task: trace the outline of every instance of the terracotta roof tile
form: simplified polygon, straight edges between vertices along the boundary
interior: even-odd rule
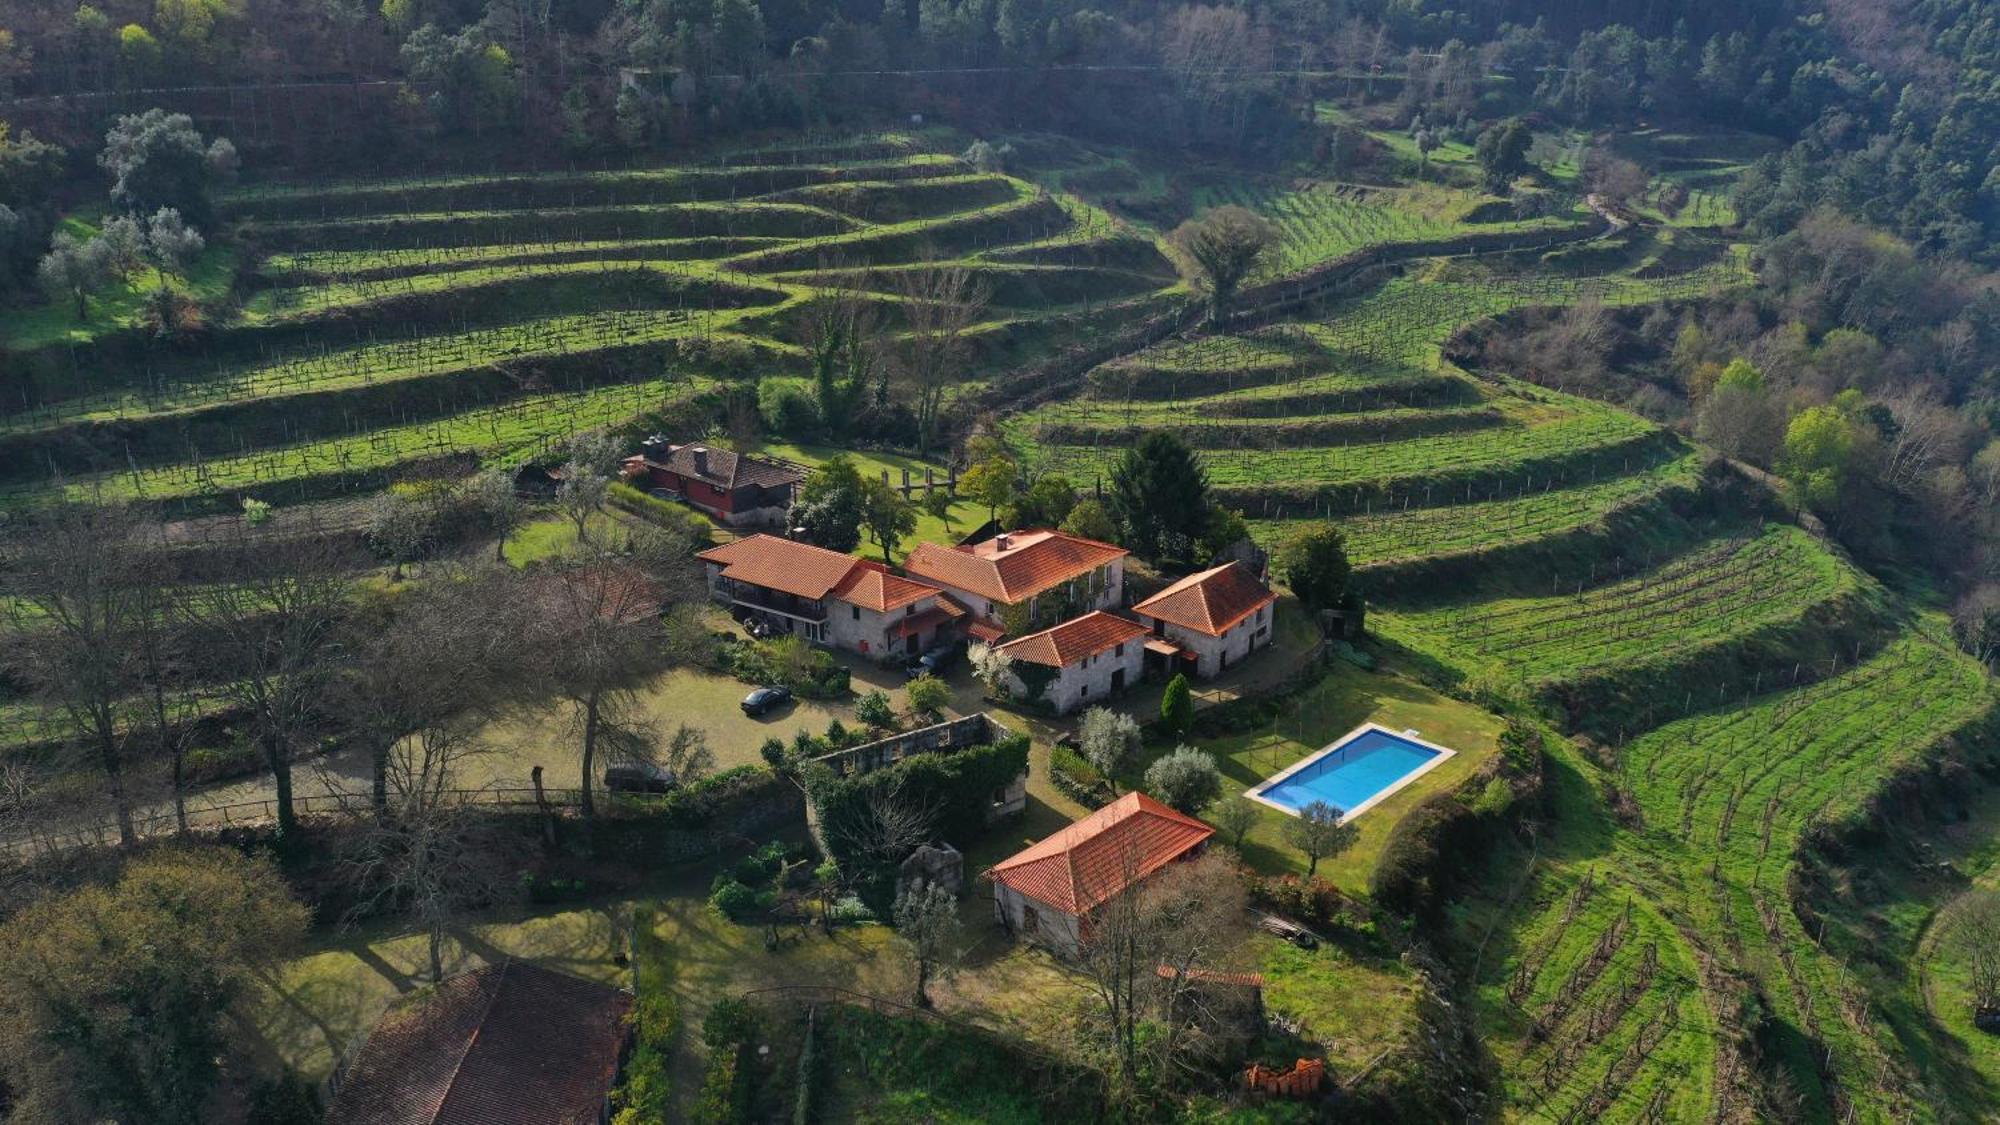
[[[596,1122],[616,1075],[633,996],[613,987],[520,962],[507,962],[454,977],[384,1015],[348,1068],[326,1119],[332,1125],[540,1125]]]
[[[1277,597],[1241,563],[1233,562],[1186,577],[1133,607],[1135,613],[1185,627],[1212,636],[1219,636],[1260,608],[1275,601]]]
[[[1145,636],[1146,628],[1133,621],[1102,611],[1094,611],[1043,631],[1028,635],[999,646],[1001,651],[1016,659],[1058,668],[1072,665],[1088,657]]]
[[[1086,913],[1162,867],[1183,856],[1213,835],[1212,827],[1135,791],[994,866],[988,873],[994,881],[1070,914]]]
[[[823,598],[848,578],[853,571],[864,564],[852,556],[807,544],[763,534],[758,534],[700,552],[696,557],[722,565],[722,574],[729,579],[814,600]]]
[[[972,546],[948,547],[932,543],[919,544],[906,560],[904,568],[910,575],[969,592],[996,602],[1014,605],[1128,555],[1124,548],[1051,530],[1016,531]]]
[[[895,575],[880,563],[863,561],[858,563],[831,592],[834,597],[865,609],[886,612],[942,592],[938,586]]]

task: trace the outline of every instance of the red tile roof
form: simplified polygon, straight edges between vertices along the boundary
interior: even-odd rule
[[[858,563],[832,591],[833,596],[843,601],[878,612],[886,612],[942,592],[939,587],[895,575],[880,563],[864,561]]]
[[[1135,791],[994,866],[988,874],[995,882],[1070,914],[1082,914],[1113,898],[1148,875],[1183,856],[1213,835],[1214,828]]]
[[[1147,630],[1136,622],[1101,611],[1093,611],[1047,630],[1022,637],[999,646],[1001,651],[1016,659],[1059,668],[1075,664],[1088,657],[1145,636]]]
[[[1015,604],[1086,574],[1130,553],[1121,547],[1050,530],[1012,532],[972,546],[949,547],[929,543],[919,544],[906,560],[904,568],[910,575],[969,592],[998,603]]]
[[[384,1015],[350,1064],[326,1118],[330,1125],[540,1125],[596,1122],[615,1078],[633,997],[620,989],[519,962],[507,962],[454,977]]]
[[[847,579],[862,562],[849,555],[807,544],[763,534],[758,534],[700,552],[696,557],[722,565],[722,575],[732,580],[815,600],[824,597]]]
[[[964,615],[965,611],[947,599],[941,599],[937,606],[897,620],[897,624],[892,631],[899,637],[918,635],[935,625],[942,626]]]
[[[1252,613],[1276,600],[1276,596],[1239,562],[1232,562],[1186,577],[1133,607],[1135,613],[1185,627],[1212,636],[1220,636]]]
[[[1261,973],[1212,970],[1197,967],[1186,970],[1185,979],[1198,984],[1207,983],[1250,988],[1262,988],[1266,982]],[[1182,975],[1176,967],[1164,963],[1156,966],[1156,975],[1161,979],[1174,980]]]

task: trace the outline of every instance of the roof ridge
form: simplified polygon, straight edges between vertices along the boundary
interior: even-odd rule
[[[462,1050],[453,1066],[450,1078],[429,1117],[430,1125],[436,1125],[441,1119],[442,1111],[456,1088],[463,1071],[465,1062],[478,1042],[487,1018],[505,985],[509,971],[515,960],[510,956],[497,966],[487,966],[480,970],[472,970],[474,975],[487,969],[496,969],[497,980],[488,994]]]

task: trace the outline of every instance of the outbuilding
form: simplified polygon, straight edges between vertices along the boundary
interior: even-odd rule
[[[1145,623],[1151,635],[1179,647],[1181,663],[1191,664],[1197,677],[1214,678],[1272,640],[1276,595],[1241,562],[1232,562],[1188,576],[1134,606],[1132,612]]]
[[[1012,933],[1066,956],[1074,954],[1089,932],[1089,915],[1158,870],[1198,853],[1215,829],[1136,790],[992,867],[987,873],[994,886],[996,919]]]

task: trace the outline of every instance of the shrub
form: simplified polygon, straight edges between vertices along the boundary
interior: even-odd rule
[[[739,922],[749,921],[769,910],[775,899],[775,892],[767,888],[761,889],[754,888],[725,875],[718,875],[714,881],[708,903],[715,912],[730,921]]]
[[[862,696],[856,704],[856,717],[871,728],[882,729],[893,728],[896,724],[895,712],[887,694],[879,690],[873,690]]]
[[[612,1098],[615,1112],[612,1125],[639,1125],[666,1120],[671,1116],[670,1059],[680,1020],[679,1003],[672,992],[656,988],[640,994],[629,1016],[634,1028],[636,1041],[619,1088]]]
[[[1220,793],[1222,782],[1221,775],[1212,756],[1188,746],[1182,745],[1167,755],[1153,762],[1146,771],[1144,780],[1146,789],[1165,803],[1182,812],[1191,814],[1212,802]]]
[[[927,673],[910,680],[906,688],[906,693],[911,710],[922,715],[935,716],[951,703],[951,689],[942,681]]]
[[[1088,808],[1097,808],[1109,802],[1111,796],[1109,783],[1091,764],[1075,751],[1062,747],[1054,747],[1050,754],[1050,780],[1060,792]]]
[[[783,685],[802,698],[831,700],[849,691],[850,671],[825,650],[814,648],[801,637],[787,636],[764,641],[731,639],[723,643],[720,654],[725,665],[738,679],[747,683]]]
[[[244,776],[258,771],[264,763],[260,752],[246,742],[239,742],[225,748],[202,748],[189,751],[185,756],[183,764],[185,783],[198,784]]]
[[[822,426],[818,410],[804,380],[792,378],[767,378],[758,382],[758,408],[761,419],[769,431],[789,438],[804,439],[816,436]]]

